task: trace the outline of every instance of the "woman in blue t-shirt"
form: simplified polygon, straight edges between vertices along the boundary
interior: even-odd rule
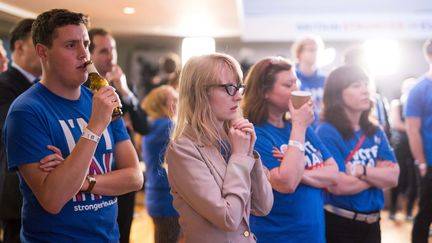
[[[179,215],[172,205],[173,199],[170,193],[170,187],[168,181],[167,173],[163,165],[166,148],[170,140],[170,131],[173,126],[172,118],[175,114],[175,110],[177,101],[177,93],[172,86],[164,85],[152,90],[144,99],[141,105],[148,115],[151,123],[151,132],[142,138],[142,156],[146,166],[145,179],[146,205],[148,212],[152,219],[155,227],[155,243],[174,243],[178,241],[180,230],[180,226],[178,221]]]
[[[261,60],[254,65],[245,79],[246,87],[243,106],[244,114],[255,126],[257,137],[255,148],[261,155],[263,163],[270,171],[270,181],[273,188],[274,204],[270,214],[265,217],[251,216],[251,228],[258,238],[258,242],[312,242],[316,243],[325,242],[324,218],[322,189],[335,184],[338,176],[336,163],[309,126],[313,120],[313,103],[309,101],[298,109],[293,108],[291,100],[291,92],[297,90],[296,78],[293,66],[289,61],[278,57],[269,57]],[[289,120],[284,118],[288,111],[290,116]]]
[[[398,179],[399,169],[393,152],[382,129],[369,117],[372,105],[368,88],[369,77],[362,68],[352,65],[346,65],[338,68],[330,73],[324,89],[322,118],[323,122],[317,129],[318,135],[334,157],[339,167],[340,177],[337,185],[328,187],[325,210],[326,218],[326,240],[332,243],[345,242],[372,243],[381,241],[380,226],[380,210],[384,207],[383,188],[396,186]]]

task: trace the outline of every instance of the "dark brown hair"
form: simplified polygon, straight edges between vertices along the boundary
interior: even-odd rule
[[[323,108],[320,119],[331,124],[340,132],[345,139],[351,138],[355,132],[344,109],[344,102],[342,96],[342,91],[355,82],[368,81],[370,80],[365,70],[356,65],[343,65],[330,73],[326,81],[323,98]],[[360,126],[368,137],[369,136],[375,133],[377,129],[376,123],[370,116],[371,109],[372,105],[369,109],[363,112],[360,119]]]
[[[9,35],[9,40],[10,48],[12,52],[15,50],[15,42],[19,40],[25,41],[27,38],[31,37],[31,33],[32,25],[35,20],[36,19],[24,19],[20,21],[10,30]]]
[[[106,36],[111,34],[106,30],[102,28],[93,28],[88,31],[90,41],[89,48],[90,53],[92,53],[95,47],[94,42],[93,40],[95,36]]]
[[[51,48],[53,39],[56,37],[56,29],[68,25],[77,25],[84,24],[87,28],[88,22],[88,17],[81,13],[77,13],[64,9],[53,9],[39,15],[34,22],[32,26],[32,37],[34,46],[39,43]]]
[[[293,65],[290,61],[281,57],[267,57],[254,64],[249,71],[245,79],[246,87],[242,105],[244,115],[251,123],[258,125],[267,121],[268,117],[268,106],[265,97],[266,92],[272,89],[276,80],[276,75],[283,71],[288,71],[292,69]]]

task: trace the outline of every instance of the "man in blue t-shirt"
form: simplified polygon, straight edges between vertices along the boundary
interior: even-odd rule
[[[23,200],[21,241],[26,242],[119,242],[118,227],[116,222],[117,210],[117,200],[115,196],[141,188],[143,181],[136,154],[128,136],[122,119],[111,121],[111,116],[114,108],[120,106],[119,98],[112,87],[107,86],[102,88],[93,95],[90,90],[82,86],[88,75],[84,64],[89,56],[88,46],[87,19],[85,15],[62,9],[54,9],[39,15],[33,24],[32,37],[36,52],[41,61],[43,73],[42,80],[34,85],[14,101],[9,111],[3,133],[7,152],[9,169],[18,171]],[[65,159],[49,172],[39,169],[39,160],[52,153],[46,146],[52,145],[58,148]]]
[[[327,77],[318,70],[317,63],[317,58],[319,53],[324,47],[324,43],[319,36],[307,36],[298,40],[293,44],[292,51],[292,55],[297,62],[295,71],[297,77],[300,82],[299,84],[300,90],[307,91],[311,92],[314,105],[314,121],[311,126],[315,128],[319,122],[319,113],[321,109],[321,102],[323,94],[324,84]]]
[[[419,210],[414,222],[412,233],[412,242],[427,242],[429,235],[429,227],[432,221],[432,133],[432,57],[432,40],[426,40],[423,50],[425,58],[429,65],[429,71],[424,75],[418,79],[418,83],[413,87],[409,94],[405,109],[407,132],[411,151],[419,168],[421,176],[423,177],[421,198],[420,196]]]

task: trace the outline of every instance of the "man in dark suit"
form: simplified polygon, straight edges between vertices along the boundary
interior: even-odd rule
[[[89,49],[92,61],[101,76],[105,77],[116,89],[120,97],[124,112],[129,115],[132,127],[134,131],[144,135],[149,132],[149,128],[146,113],[140,108],[139,101],[133,92],[129,89],[126,78],[121,68],[117,63],[117,54],[116,43],[113,37],[107,30],[100,28],[94,28],[89,30],[89,34],[90,42]],[[130,229],[133,218],[135,199],[135,192],[131,192],[126,194],[118,196],[118,216],[117,220],[120,232],[120,243],[129,243]],[[131,130],[128,128],[129,135],[131,136]],[[88,85],[88,80],[85,85]]]
[[[40,60],[36,54],[31,35],[31,29],[34,19],[23,19],[15,25],[9,34],[10,46],[12,53],[12,62],[11,66],[7,71],[0,74],[0,130],[2,130],[10,106],[17,97],[29,88],[32,84],[40,79],[42,72]],[[2,221],[4,230],[4,242],[20,242],[20,237],[22,196],[19,190],[19,182],[16,173],[7,171],[7,161],[1,132],[0,134],[0,220]]]

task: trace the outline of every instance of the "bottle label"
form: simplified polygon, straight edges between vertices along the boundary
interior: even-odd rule
[[[86,68],[89,74],[90,73],[98,73],[97,69],[95,68],[94,64],[91,63],[87,65]]]

